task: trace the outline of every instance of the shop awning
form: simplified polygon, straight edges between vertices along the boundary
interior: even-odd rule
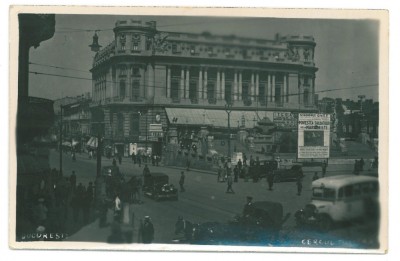
[[[166,108],[167,115],[170,122],[177,125],[195,125],[206,126],[208,125],[216,127],[228,127],[228,113],[224,110],[208,110],[200,109]],[[256,126],[258,121],[265,117],[262,115],[258,115],[258,111],[231,111],[230,116],[230,124],[232,128],[244,125],[245,128],[252,128]]]
[[[96,137],[91,137],[87,143],[86,145],[91,148],[97,148],[97,146],[98,142]]]

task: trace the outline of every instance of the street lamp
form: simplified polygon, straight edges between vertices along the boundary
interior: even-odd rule
[[[230,161],[231,157],[231,137],[230,120],[230,114],[232,110],[231,111],[232,105],[233,104],[227,103],[225,106],[225,111],[227,112],[228,118],[228,155],[227,155]]]

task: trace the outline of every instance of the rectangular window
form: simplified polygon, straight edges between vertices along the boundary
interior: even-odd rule
[[[178,78],[172,78],[171,81],[171,98],[175,98],[175,99],[179,98],[179,91],[180,79]]]
[[[138,100],[140,95],[140,78],[138,79],[133,79],[132,84],[132,99],[134,100]]]
[[[137,41],[133,42],[133,49],[134,51],[138,51],[139,49],[139,42],[135,42]]]
[[[172,52],[175,53],[179,52],[178,47],[178,45],[176,44],[172,44]]]

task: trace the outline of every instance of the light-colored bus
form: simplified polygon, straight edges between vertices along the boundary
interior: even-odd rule
[[[372,217],[378,215],[379,209],[379,203],[378,199],[379,193],[379,186],[378,179],[374,177],[350,175],[339,175],[318,179],[312,182],[312,199],[308,207],[313,209],[314,215],[319,226],[324,229],[329,229],[334,222],[346,221],[355,219]]]

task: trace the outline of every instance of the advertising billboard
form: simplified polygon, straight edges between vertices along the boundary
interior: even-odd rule
[[[299,112],[298,121],[298,158],[329,158],[330,132],[330,114],[301,113]]]

